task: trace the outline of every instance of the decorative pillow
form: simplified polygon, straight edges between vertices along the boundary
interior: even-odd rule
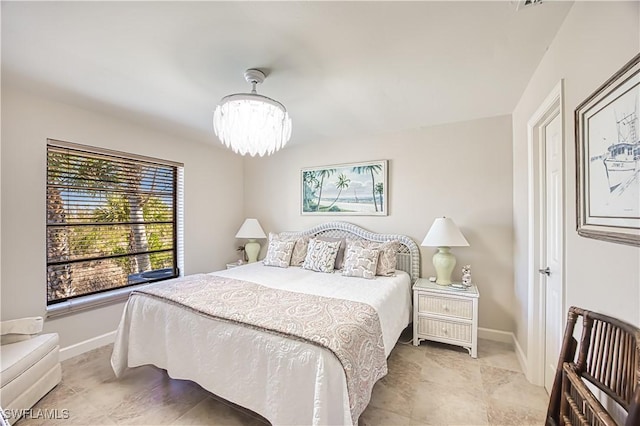
[[[375,276],[380,250],[360,245],[352,244],[347,247],[342,274],[345,276],[358,277],[369,279],[373,279]]]
[[[263,262],[264,265],[286,268],[289,266],[290,261],[296,240],[287,239],[280,237],[278,234],[270,233],[267,254]]]
[[[395,274],[397,263],[397,255],[400,245],[399,241],[388,241],[383,243],[378,243],[372,242],[369,247],[376,248],[380,251],[377,266],[376,275],[383,276],[391,276]]]
[[[394,275],[397,265],[397,253],[399,249],[400,243],[396,241],[379,242],[364,240],[349,240],[348,245],[354,245],[362,247],[366,247],[380,250],[376,271],[376,275],[385,276],[390,276]]]
[[[344,262],[344,256],[346,245],[346,238],[321,237],[323,236],[317,238],[318,240],[332,242],[339,241],[340,243],[338,254],[337,254],[334,266],[335,269],[342,269]]]
[[[329,242],[313,238],[309,240],[309,242],[306,256],[302,268],[322,272],[333,272],[335,261],[340,245],[340,241]]]
[[[291,266],[302,266],[306,257],[308,248],[309,241],[309,237],[301,237],[295,240],[295,244],[293,250],[290,263]]]

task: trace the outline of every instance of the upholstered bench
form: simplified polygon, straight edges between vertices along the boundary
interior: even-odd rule
[[[41,317],[27,318],[1,322],[1,328],[0,363],[1,367],[0,378],[1,385],[0,392],[0,405],[8,415],[8,420],[11,425],[18,420],[21,410],[28,410],[39,400],[61,381],[61,367],[59,359],[59,339],[57,333],[39,334],[42,330],[43,321]]]

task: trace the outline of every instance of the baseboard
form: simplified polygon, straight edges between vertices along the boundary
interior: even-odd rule
[[[478,338],[506,343],[513,344],[514,336],[512,332],[508,332],[499,330],[485,328],[479,327],[478,330]]]
[[[512,344],[518,361],[523,372],[527,375],[528,370],[527,359],[519,343],[514,334],[515,333],[491,329],[478,327],[478,337],[484,339]]]
[[[86,340],[60,349],[60,361],[63,361],[92,350],[109,344],[115,342],[116,331],[114,331],[97,336]]]
[[[521,369],[525,374],[525,375],[530,382],[529,375],[528,364],[527,359],[518,341],[515,337],[515,335],[514,334],[513,339],[516,356],[520,365]]]

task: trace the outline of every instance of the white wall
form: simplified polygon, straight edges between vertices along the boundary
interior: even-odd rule
[[[513,332],[513,261],[510,249],[512,245],[511,126],[509,115],[408,131],[403,133],[318,142],[303,146],[290,146],[271,157],[245,160],[244,215],[258,218],[266,231],[301,230],[329,220],[346,220],[373,231],[406,234],[420,244],[435,218],[441,216],[453,217],[471,246],[452,250],[459,261],[453,277],[460,279],[460,267],[471,263],[473,280],[479,285],[480,293],[479,326]],[[389,216],[300,216],[300,168],[381,159],[389,159]],[[431,260],[435,249],[422,247],[422,277],[436,275]]]
[[[527,275],[528,240],[527,225],[529,218],[527,208],[527,143],[526,126],[529,119],[560,79],[564,79],[565,119],[564,135],[565,139],[565,215],[566,285],[565,310],[574,305],[612,315],[640,326],[640,248],[599,241],[578,236],[576,230],[576,216],[574,112],[577,106],[640,51],[640,2],[575,2],[557,35],[538,67],[513,113],[513,191],[515,234],[515,276],[517,339],[523,349],[527,353]]]
[[[46,139],[51,138],[154,157],[184,163],[185,175],[185,270],[187,274],[222,269],[225,263],[236,258],[234,234],[242,221],[242,159],[228,151],[204,144],[180,139],[86,110],[40,98],[17,89],[2,87],[1,202],[2,206],[1,265],[1,308],[2,320],[32,315],[44,315],[46,306],[45,205],[46,165]],[[124,305],[120,303],[45,322],[45,330],[60,332],[61,346],[65,347],[116,330]]]

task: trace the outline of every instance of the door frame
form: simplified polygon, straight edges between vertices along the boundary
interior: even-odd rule
[[[562,238],[561,257],[561,279],[560,304],[564,312],[565,293],[566,289],[565,280],[565,215],[566,203],[564,198],[565,178],[564,168],[565,126],[563,89],[564,83],[561,79],[527,122],[528,156],[528,272],[528,323],[527,366],[526,377],[532,384],[544,386],[545,340],[545,320],[546,290],[543,277],[538,271],[542,264],[545,254],[545,222],[545,163],[544,128],[556,115],[560,114],[562,145],[561,156],[562,172],[561,199],[562,219],[560,225]],[[559,335],[563,335],[563,330],[559,330]]]

